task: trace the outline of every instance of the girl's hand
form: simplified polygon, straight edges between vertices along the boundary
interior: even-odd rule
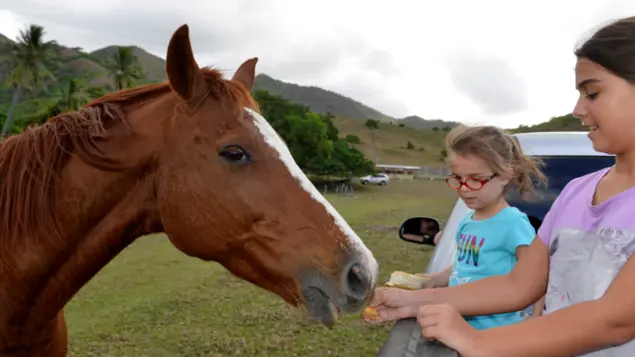
[[[384,287],[380,287],[375,290],[374,296],[368,306],[376,309],[376,313],[374,316],[370,316],[363,314],[362,316],[365,321],[371,323],[378,323],[396,320],[404,318],[417,316],[416,315],[419,306],[412,303],[412,298],[408,295],[412,292],[405,290],[396,288]]]
[[[439,305],[426,305],[421,307],[418,312],[417,319],[422,329],[422,334],[426,339],[439,341],[445,345],[457,351],[460,355],[465,357],[480,356],[479,352],[475,349],[479,331],[470,326],[454,307],[445,303]]]

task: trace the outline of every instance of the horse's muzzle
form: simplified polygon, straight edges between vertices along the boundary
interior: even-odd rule
[[[375,282],[372,277],[371,272],[363,265],[355,261],[348,264],[337,279],[333,279],[326,276],[323,273],[313,270],[303,275],[302,281],[303,287],[302,293],[310,319],[329,327],[333,327],[341,313],[355,313],[360,311],[371,297],[375,287]]]

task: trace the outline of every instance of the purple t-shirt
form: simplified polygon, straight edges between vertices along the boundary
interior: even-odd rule
[[[545,300],[547,314],[577,303],[597,299],[601,297],[635,249],[635,218],[632,207],[635,203],[635,187],[623,192],[596,206],[591,205],[596,186],[611,168],[609,167],[573,180],[568,183],[554,202],[538,231],[539,238],[549,247],[550,261],[549,283]],[[635,340],[624,345],[584,355],[590,357],[635,357]]]

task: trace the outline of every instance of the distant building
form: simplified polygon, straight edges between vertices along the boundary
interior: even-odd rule
[[[418,166],[396,165],[380,164],[375,166],[378,172],[387,174],[390,178],[399,179],[444,179],[449,173],[448,169],[443,166]]]
[[[377,164],[376,167],[377,171],[389,175],[390,178],[401,179],[414,179],[416,172],[421,170],[420,166],[391,165],[385,164]]]

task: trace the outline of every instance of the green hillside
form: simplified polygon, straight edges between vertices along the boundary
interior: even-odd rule
[[[0,78],[2,78],[2,73],[7,73],[10,69],[11,63],[10,50],[12,45],[12,41],[0,33]]]
[[[165,60],[154,55],[136,46],[131,46],[133,51],[133,55],[137,56],[144,70],[145,76],[148,80],[158,82],[164,81],[166,79],[165,68]],[[103,62],[108,58],[112,57],[116,52],[118,46],[109,46],[89,53],[91,56]]]
[[[571,114],[567,114],[565,115],[551,118],[549,121],[541,123],[536,125],[530,126],[526,126],[522,125],[518,128],[513,131],[519,133],[526,132],[538,132],[561,131],[588,131],[588,128],[583,127],[580,120],[576,118]]]
[[[334,122],[342,135],[356,135],[360,140],[361,144],[355,145],[366,157],[381,164],[392,164],[420,166],[425,165],[443,165],[441,153],[445,132],[430,130],[413,130],[407,127],[388,123],[380,123],[378,129],[372,131],[366,128],[363,121],[352,119],[337,117]]]
[[[262,89],[296,103],[308,106],[312,111],[320,113],[331,113],[335,115],[349,118],[362,119],[370,118],[386,122],[394,120],[394,119],[376,110],[356,101],[336,93],[320,88],[312,86],[303,86],[291,83],[287,83],[273,78],[265,74],[259,74],[256,79],[255,86],[255,90]]]

